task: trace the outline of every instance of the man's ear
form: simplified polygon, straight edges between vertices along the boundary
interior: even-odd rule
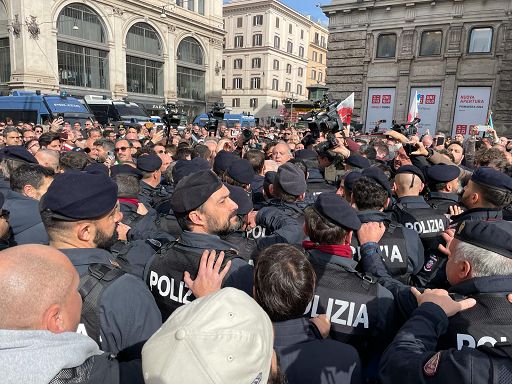
[[[23,186],[23,194],[28,197],[35,199],[37,194],[36,190],[32,185],[28,184]]]
[[[204,226],[204,220],[205,222],[203,215],[198,210],[194,210],[194,211],[189,212],[188,216],[190,220],[194,225],[203,226]]]
[[[43,329],[47,330],[53,333],[60,333],[65,332],[66,328],[64,322],[64,320],[61,315],[61,306],[57,304],[53,304],[43,313],[42,322]]]
[[[85,242],[89,242],[93,240],[95,236],[96,230],[91,222],[84,222],[76,224],[75,231],[77,238],[81,241]]]

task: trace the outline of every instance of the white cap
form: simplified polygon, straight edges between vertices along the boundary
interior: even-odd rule
[[[146,343],[142,352],[142,361],[145,384],[169,384],[173,383],[202,384],[247,384],[266,383],[269,375],[273,350],[273,330],[271,321],[265,312],[252,298],[242,291],[232,288],[225,288],[213,294],[195,300],[191,303],[177,309],[154,335]]]

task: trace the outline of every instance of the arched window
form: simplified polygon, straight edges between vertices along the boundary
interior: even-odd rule
[[[163,68],[164,62],[162,54],[162,45],[158,35],[154,28],[145,23],[136,23],[129,29],[126,39],[127,52],[126,57],[126,65],[127,87],[128,92],[163,96]]]
[[[10,59],[10,50],[8,30],[8,23],[9,23],[6,9],[1,1],[0,3],[0,83],[7,83],[10,79],[11,72]]]
[[[87,6],[76,3],[72,3],[64,8],[58,18],[57,24],[58,34],[57,39],[59,82],[61,84],[80,87],[103,89],[108,89],[108,74],[109,70],[108,63],[109,50],[104,26],[100,18],[92,9]]]
[[[204,56],[203,50],[197,40],[191,37],[187,37],[180,42],[177,51],[177,95],[179,99],[201,100],[205,100],[205,79]]]

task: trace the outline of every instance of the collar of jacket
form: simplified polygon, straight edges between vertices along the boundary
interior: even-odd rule
[[[317,339],[311,328],[311,325],[309,319],[303,318],[294,319],[278,322],[273,322],[274,334],[274,345],[277,347],[285,347],[291,345],[315,340]]]
[[[432,199],[441,199],[448,200],[456,202],[458,202],[460,197],[459,196],[459,195],[455,193],[437,192],[430,192],[429,194],[429,198]]]
[[[58,249],[62,252],[67,256],[75,267],[81,266],[85,266],[96,263],[108,265],[112,265],[111,261],[113,258],[112,254],[106,250],[97,248],[67,248],[65,249]]]
[[[388,215],[384,212],[373,210],[368,210],[366,211],[358,211],[357,214],[358,217],[362,223],[375,222],[391,222],[391,220]]]
[[[321,263],[326,263],[335,264],[340,266],[346,269],[354,272],[357,265],[357,262],[352,259],[353,258],[342,257],[335,255],[329,254],[317,249],[312,249],[307,251],[311,258]]]
[[[457,223],[466,220],[479,220],[488,221],[499,220],[503,220],[503,210],[499,209],[475,208],[473,209],[469,209],[465,211],[458,215],[451,216],[452,223]]]
[[[186,231],[183,232],[178,241],[182,245],[193,248],[205,249],[223,251],[230,251],[238,253],[238,250],[235,246],[228,242],[223,240],[218,236],[209,234]]]
[[[396,200],[398,201],[397,202],[407,206],[412,209],[417,208],[432,208],[428,205],[423,196],[405,196]]]
[[[512,292],[512,279],[508,276],[488,276],[484,277],[479,277],[470,279],[453,286],[448,291],[466,296],[484,293],[503,293],[505,297],[507,294]]]

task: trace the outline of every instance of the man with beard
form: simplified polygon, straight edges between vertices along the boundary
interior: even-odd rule
[[[225,255],[225,262],[229,263],[231,267],[223,282],[222,287],[230,286],[241,289],[252,295],[252,267],[240,257],[238,249],[220,237],[229,233],[232,218],[236,217],[238,206],[230,197],[230,193],[228,189],[211,170],[204,170],[185,177],[178,182],[171,200],[171,207],[179,224],[183,231],[177,241],[162,249],[154,256],[146,275],[146,281],[165,320],[178,308],[193,301],[195,297],[184,281],[184,273],[188,270],[194,279],[200,265],[201,256],[204,250],[214,250]]]
[[[91,173],[70,171],[57,176],[41,200],[40,207],[42,220],[49,237],[51,246],[60,250],[69,258],[80,276],[80,292],[84,301],[79,332],[85,333],[97,342],[103,351],[116,354],[125,349],[147,340],[161,325],[161,317],[154,300],[141,280],[121,270],[111,253],[106,250],[118,239],[116,228],[122,218],[117,201],[117,186],[105,173]]]
[[[451,216],[452,225],[465,220],[477,220],[490,221],[503,220],[503,209],[512,203],[512,178],[504,173],[489,167],[480,167],[474,172],[465,188],[460,202],[467,210],[456,216]]]
[[[429,193],[426,197],[427,202],[433,209],[442,214],[451,214],[450,208],[459,203],[459,196],[462,191],[462,189],[459,177],[461,174],[461,169],[453,165],[438,164],[426,168],[425,173],[428,184]]]

